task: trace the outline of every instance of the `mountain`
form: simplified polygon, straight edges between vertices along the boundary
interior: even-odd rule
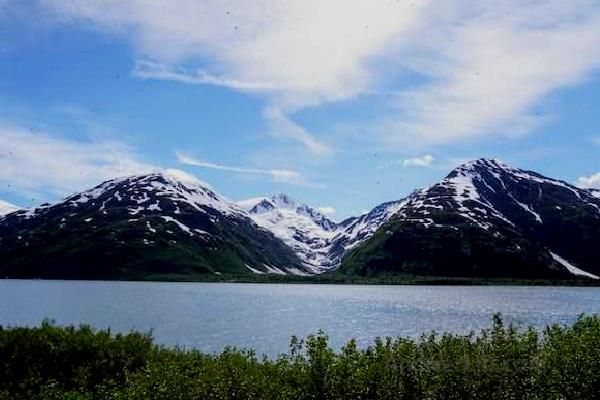
[[[297,201],[285,194],[280,193],[269,197],[264,197],[245,200],[237,203],[241,207],[247,211],[250,216],[258,225],[271,232],[294,250],[305,266],[313,273],[320,273],[333,267],[328,253],[331,240],[336,234],[336,224],[316,210],[303,203]]]
[[[21,208],[17,206],[12,204],[5,201],[0,200],[0,216],[2,216],[11,213],[20,209]]]
[[[366,276],[398,275],[564,279],[575,276],[598,278],[600,273],[596,247],[600,242],[600,191],[580,188],[533,172],[511,167],[497,160],[479,159],[456,168],[441,181],[400,200],[384,203],[363,215],[335,222],[313,208],[282,193],[234,203],[213,191],[209,186],[179,174],[165,172],[134,176],[107,181],[90,190],[75,194],[57,203],[0,215],[0,276],[17,277],[104,279],[151,277],[182,277],[200,274],[248,274],[313,275],[336,271],[342,274]]]
[[[156,173],[106,181],[90,190],[73,195],[58,203],[15,212],[0,218],[0,276],[55,278],[107,278],[152,275],[206,273],[250,273],[305,274],[309,272],[292,250],[272,234],[256,225],[241,208],[201,184],[165,173]]]
[[[345,252],[370,237],[392,215],[398,210],[402,203],[401,201],[382,204],[366,214],[348,219],[338,224],[328,218],[313,208],[285,194],[280,193],[269,197],[258,197],[236,203],[249,213],[250,217],[260,226],[268,230],[292,248],[312,273],[321,273],[333,270],[338,267]]]
[[[600,242],[600,200],[594,191],[577,188],[565,182],[548,178],[534,172],[513,168],[497,160],[481,159],[464,164],[452,171],[444,180],[409,196],[396,212],[373,236],[345,254],[340,271],[348,274],[375,275],[382,273],[445,276],[533,278],[563,278],[575,275],[594,277],[600,276],[600,267],[596,247]]]

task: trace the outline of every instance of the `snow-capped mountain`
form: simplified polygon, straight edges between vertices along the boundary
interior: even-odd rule
[[[308,272],[293,251],[269,232],[256,225],[241,208],[203,185],[166,173],[156,173],[106,181],[90,190],[75,194],[57,203],[15,212],[0,219],[0,274],[5,276],[68,277],[93,277],[98,278],[142,274],[235,273],[254,273],[303,274]]]
[[[387,271],[429,275],[532,277],[558,277],[574,274],[590,277],[600,276],[600,267],[594,249],[600,241],[600,200],[589,190],[580,189],[565,182],[548,178],[534,172],[513,168],[497,160],[481,159],[464,164],[452,171],[443,181],[416,192],[407,199],[388,222],[371,238],[349,255],[346,269],[361,273]]]
[[[295,251],[305,264],[309,268],[315,273],[321,273],[338,267],[345,252],[367,239],[401,207],[404,201],[388,202],[376,207],[371,212],[336,223],[329,219],[313,208],[286,195],[280,193],[270,197],[258,197],[236,203],[248,212],[253,220],[260,226],[270,231],[277,237],[281,239]]]
[[[1,200],[0,201],[0,217],[7,214],[14,212],[20,209],[21,208],[17,206],[8,202]]]
[[[533,172],[510,167],[497,160],[481,159],[457,167],[441,181],[400,200],[381,204],[368,213],[336,223],[315,209],[284,194],[251,199],[235,203],[218,194],[206,185],[182,175],[165,172],[134,176],[107,181],[90,190],[75,194],[59,202],[31,209],[17,210],[0,217],[0,276],[63,278],[181,277],[186,279],[197,274],[250,274],[311,275],[337,270],[341,273],[362,275],[395,274],[453,276],[563,279],[574,276],[597,278],[600,274],[596,248],[600,241],[600,195],[597,190],[577,188],[565,182],[548,178]]]
[[[260,226],[270,231],[292,248],[311,272],[318,273],[333,267],[329,253],[332,241],[337,234],[337,225],[315,209],[295,200],[286,194],[279,193],[269,197],[259,197],[238,202],[237,204],[248,212],[251,218]]]

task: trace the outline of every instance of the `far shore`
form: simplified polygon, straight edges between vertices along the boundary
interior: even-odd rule
[[[323,284],[346,285],[413,285],[436,286],[558,286],[581,287],[600,287],[600,280],[581,278],[565,279],[526,279],[504,278],[454,277],[408,276],[388,275],[371,277],[351,276],[336,274],[328,274],[312,276],[278,275],[274,274],[264,275],[205,274],[145,274],[108,277],[55,276],[47,277],[36,277],[6,276],[6,280],[61,280],[84,281],[172,282],[225,283],[251,283],[274,284]]]

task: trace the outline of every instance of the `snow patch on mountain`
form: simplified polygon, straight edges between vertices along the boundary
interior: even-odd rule
[[[550,253],[555,261],[562,265],[569,270],[572,274],[586,277],[594,279],[600,279],[600,277],[597,276],[582,270],[578,268],[564,259],[558,255],[552,252],[550,252]]]
[[[358,217],[349,219],[346,223],[342,222],[340,231],[336,238],[336,245],[340,247],[339,252],[344,252],[353,248],[369,238],[386,222],[395,214],[399,211],[408,203],[408,199],[390,202],[379,205],[369,212]],[[339,263],[343,254],[338,254]]]

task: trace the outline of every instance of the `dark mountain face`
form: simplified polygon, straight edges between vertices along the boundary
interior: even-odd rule
[[[237,273],[286,273],[303,270],[300,261],[293,251],[267,231],[259,227],[240,209],[211,190],[196,183],[179,180],[167,174],[150,174],[105,182],[89,191],[74,195],[57,204],[12,213],[0,219],[0,275],[10,277],[89,278],[133,277],[144,274]]]
[[[576,188],[564,182],[547,178],[533,172],[512,168],[497,161],[481,159],[466,164],[454,170],[441,182],[413,194],[397,213],[370,238],[345,256],[342,266],[344,272],[370,275],[385,272],[423,275],[513,277],[518,278],[559,278],[588,273],[600,276],[600,265],[595,254],[595,246],[600,244],[600,201],[593,192]]]

